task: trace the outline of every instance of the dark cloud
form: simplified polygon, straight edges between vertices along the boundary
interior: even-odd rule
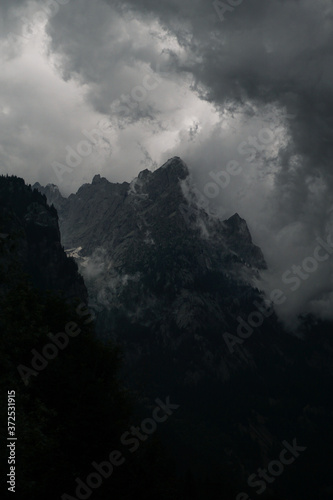
[[[223,12],[210,1],[194,0],[129,0],[125,1],[107,0],[71,0],[48,19],[45,42],[55,73],[73,93],[70,99],[65,99],[63,85],[56,83],[54,105],[43,102],[49,113],[48,121],[41,109],[31,104],[27,106],[25,96],[32,102],[38,102],[38,92],[33,93],[31,81],[9,87],[9,79],[2,78],[2,95],[11,104],[12,114],[0,118],[0,126],[6,126],[1,157],[5,169],[10,163],[22,165],[28,154],[32,171],[41,178],[54,182],[49,166],[54,159],[62,156],[67,146],[74,147],[80,140],[83,118],[87,123],[86,128],[92,128],[103,116],[111,121],[112,158],[99,164],[100,172],[111,180],[130,180],[145,163],[155,165],[173,155],[183,156],[192,169],[194,181],[203,192],[211,171],[218,172],[232,159],[242,163],[242,174],[234,178],[220,196],[208,202],[215,209],[225,207],[229,213],[236,210],[248,220],[256,241],[262,246],[275,274],[270,279],[271,286],[292,263],[309,254],[317,236],[327,237],[332,231],[333,181],[331,163],[333,155],[333,90],[332,31],[333,9],[331,0],[245,0],[231,10]],[[42,2],[11,1],[1,2],[3,37],[20,28],[23,17],[30,19],[42,8]],[[254,162],[239,153],[240,145],[259,134],[264,127],[274,131],[274,138],[266,149],[257,152]],[[296,312],[306,309],[310,303],[321,312],[328,309],[314,288],[304,285],[291,309]],[[90,180],[97,165],[88,157],[80,169],[66,176],[67,188]],[[31,146],[31,134],[20,134],[22,119],[43,138]],[[18,43],[14,51],[8,45],[3,48],[3,59],[17,61],[19,52],[25,49]],[[331,271],[316,275],[326,291]],[[62,124],[56,108],[65,104],[64,116],[71,117]],[[49,85],[51,80],[43,74],[41,86]],[[38,158],[37,147],[46,152]],[[24,118],[26,114],[34,118],[34,123]]]

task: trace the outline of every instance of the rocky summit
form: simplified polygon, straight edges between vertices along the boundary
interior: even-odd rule
[[[37,187],[58,209],[63,243],[68,253],[76,259],[89,291],[91,306],[96,308],[98,332],[101,337],[114,337],[125,346],[128,357],[150,356],[158,348],[172,356],[174,364],[181,368],[181,384],[195,383],[209,372],[225,380],[245,356],[252,363],[247,348],[240,357],[230,359],[225,355],[229,348],[223,337],[224,332],[235,332],[237,328],[237,312],[241,312],[245,319],[253,310],[255,300],[264,307],[264,300],[254,285],[259,273],[266,265],[261,249],[254,245],[246,221],[236,214],[223,222],[195,205],[195,199],[187,194],[190,189],[188,166],[176,156],[154,171],[144,170],[130,183],[115,184],[96,174],[91,183],[84,185],[67,199],[61,197],[55,186]]]
[[[198,200],[188,167],[176,156],[154,171],[144,170],[130,183],[113,183],[98,175],[67,198],[63,197],[56,186],[35,186],[58,211],[62,242],[68,256],[74,258],[87,286],[91,308],[96,312],[96,333],[106,344],[111,338],[121,345],[124,359],[123,376],[131,390],[150,401],[160,395],[170,395],[171,401],[178,405],[177,414],[161,433],[182,468],[183,463],[198,475],[216,471],[216,476],[226,484],[234,478],[244,484],[259,464],[267,464],[280,453],[281,441],[296,439],[316,456],[315,472],[312,462],[311,477],[329,475],[329,464],[332,404],[327,399],[333,375],[331,325],[309,318],[303,319],[301,335],[295,336],[286,331],[278,320],[273,307],[257,288],[258,278],[267,265],[261,250],[253,243],[247,223],[236,213],[226,221],[208,212]],[[56,212],[42,205],[35,214],[31,205],[25,215],[25,225],[30,219],[37,227],[46,223],[44,212]],[[307,474],[307,465],[300,460],[299,471],[294,477],[299,488],[299,478]],[[318,440],[316,428],[323,428],[324,439]],[[292,487],[286,474],[284,492]],[[232,490],[232,498],[237,498],[237,491]],[[326,491],[324,482],[320,491]],[[281,498],[290,498],[282,492]]]
[[[75,259],[84,278],[90,298],[90,305],[96,312],[97,335],[105,339],[114,338],[123,346],[129,373],[145,380],[149,379],[156,369],[156,358],[163,369],[163,384],[169,384],[177,379],[177,386],[185,388],[204,383],[211,377],[222,382],[229,380],[240,371],[252,369],[260,362],[263,348],[272,359],[284,351],[284,342],[293,342],[280,325],[272,307],[256,287],[257,280],[266,265],[261,249],[254,244],[246,222],[237,213],[225,221],[213,216],[197,203],[188,166],[178,157],[173,157],[155,171],[144,170],[130,183],[114,184],[97,174],[90,184],[86,184],[67,198],[61,196],[55,185],[43,187],[35,185],[58,209],[62,240],[68,255]],[[252,317],[258,319],[250,324],[246,321]]]

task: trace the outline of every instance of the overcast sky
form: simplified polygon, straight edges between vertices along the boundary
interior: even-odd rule
[[[113,181],[129,181],[145,168],[155,169],[171,156],[180,156],[189,166],[196,185],[202,194],[212,180],[211,171],[220,174],[232,159],[242,166],[216,196],[206,199],[212,209],[223,208],[227,217],[237,211],[248,223],[256,243],[262,247],[271,270],[266,277],[267,294],[273,287],[288,289],[281,281],[282,274],[313,254],[318,235],[325,241],[333,231],[333,173],[332,169],[333,91],[333,0],[233,0],[222,2],[199,0],[128,0],[53,0],[47,1],[1,0],[0,79],[0,172],[21,175],[27,182],[56,183],[67,196],[98,173]],[[323,317],[333,317],[333,256],[319,266],[288,298],[281,311],[281,317],[311,311]]]

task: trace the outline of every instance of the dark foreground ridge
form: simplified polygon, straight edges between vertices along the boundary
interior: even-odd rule
[[[62,239],[69,254],[74,256],[87,285],[91,306],[96,312],[96,333],[103,340],[114,339],[122,346],[125,355],[124,375],[129,385],[150,400],[158,393],[169,393],[180,406],[176,417],[163,429],[164,439],[177,458],[179,469],[212,479],[217,486],[221,498],[252,498],[259,490],[266,498],[302,500],[312,491],[320,498],[332,491],[330,479],[318,485],[315,477],[329,471],[332,425],[331,421],[332,403],[326,398],[332,387],[333,355],[330,325],[304,317],[301,340],[287,333],[278,321],[274,309],[255,286],[255,280],[266,265],[261,249],[254,245],[246,221],[237,214],[224,221],[212,217],[202,208],[194,207],[188,168],[180,158],[175,157],[153,172],[144,169],[132,183],[115,184],[98,176],[67,199],[60,197],[54,187],[40,188],[55,204],[59,212]],[[297,443],[313,452],[298,459],[293,471],[274,481],[269,473],[267,481],[253,474],[261,466],[266,466],[283,451],[282,442],[292,443],[297,437]]]
[[[329,397],[332,385],[332,325],[305,318],[302,327],[303,341],[284,331],[273,310],[253,284],[265,263],[261,251],[253,243],[245,221],[236,214],[226,221],[219,221],[200,209],[188,223],[179,207],[187,204],[188,170],[180,159],[173,159],[154,172],[144,171],[131,183],[115,184],[98,177],[65,200],[54,186],[45,189],[52,192],[60,211],[61,230],[85,278],[91,307],[78,308],[87,293],[73,260],[67,258],[60,242],[56,209],[47,205],[45,197],[16,178],[0,177],[0,263],[1,279],[0,288],[1,364],[4,368],[3,388],[17,391],[17,430],[22,439],[17,449],[20,472],[16,484],[22,498],[77,498],[84,495],[102,499],[111,498],[246,498],[263,493],[263,498],[297,500],[316,496],[322,499],[331,496],[332,401]],[[123,351],[122,379],[139,397],[131,402],[119,381],[119,357],[115,339]],[[22,382],[18,365],[30,370],[27,385]],[[115,469],[107,482],[100,473],[112,464]],[[91,486],[90,476],[96,469],[101,487]],[[167,445],[170,461],[155,438]],[[161,407],[169,417],[162,426]],[[96,312],[95,331],[91,308]],[[292,459],[295,464],[283,473]],[[130,406],[137,409],[131,417]]]

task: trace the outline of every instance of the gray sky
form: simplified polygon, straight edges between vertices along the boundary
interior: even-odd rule
[[[238,161],[242,168],[215,197],[207,199],[211,208],[225,208],[227,217],[236,211],[248,222],[255,240],[262,248],[270,267],[265,286],[269,292],[274,286],[285,290],[286,285],[281,283],[282,274],[312,255],[319,235],[326,241],[333,230],[333,178],[332,174],[333,82],[333,4],[332,0],[252,0],[217,2],[198,0],[131,0],[127,1],[97,0],[53,0],[48,1],[2,0],[0,7],[0,53],[1,63],[0,86],[0,172],[20,175],[28,182],[57,183],[64,194],[74,193],[83,182],[90,182],[96,172],[113,181],[131,180],[143,168],[155,168],[172,156],[180,156],[189,166],[198,189],[203,192],[212,178],[209,173],[225,171],[230,160]],[[333,256],[318,267],[288,299],[281,309],[281,318],[311,310],[322,317],[332,317]]]

